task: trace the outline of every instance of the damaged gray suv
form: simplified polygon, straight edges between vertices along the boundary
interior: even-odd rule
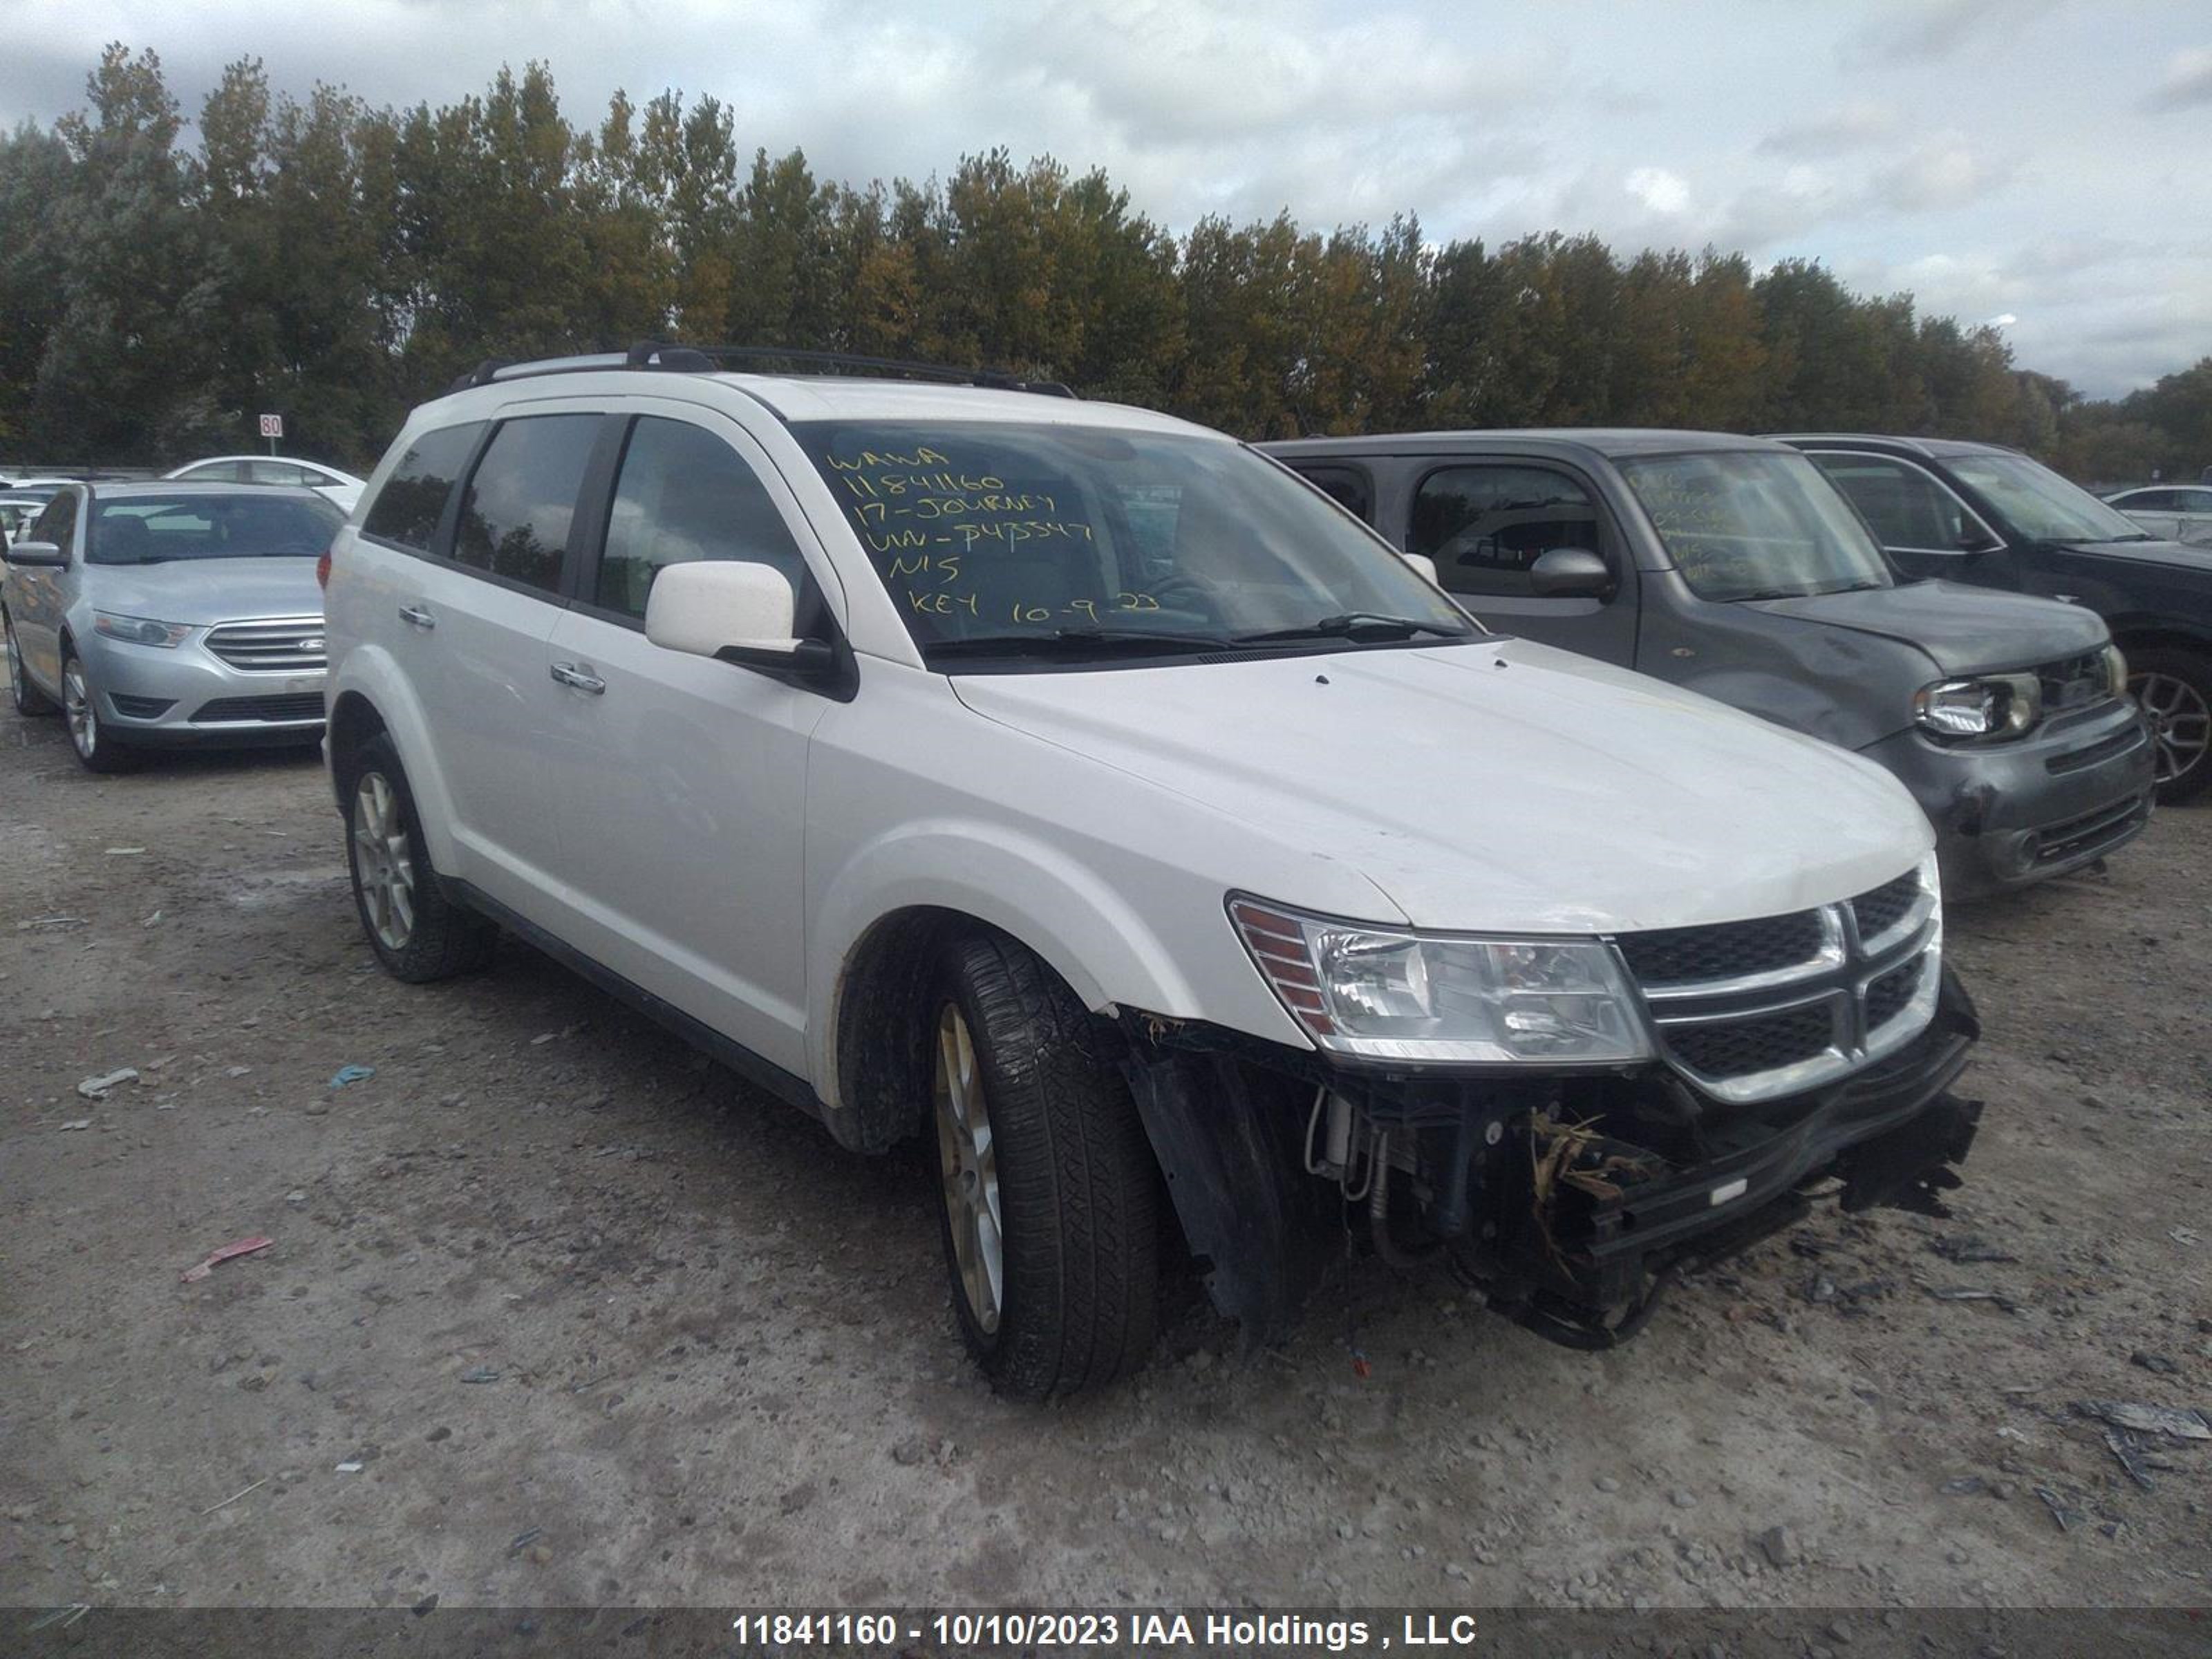
[[[2114,853],[2142,832],[2152,808],[2154,749],[2105,621],[2087,607],[1901,576],[1858,515],[1811,463],[1779,442],[1709,433],[1634,429],[1440,433],[1293,442],[1266,447],[1410,555],[1433,562],[1440,584],[1492,625],[1664,679],[1875,760],[1906,785],[1936,830],[1948,896],[1956,899],[2051,879]]]

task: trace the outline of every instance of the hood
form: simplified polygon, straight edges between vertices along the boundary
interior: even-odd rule
[[[2059,544],[2065,551],[2087,556],[2130,561],[2169,568],[2197,571],[2212,578],[2212,548],[2163,539],[2138,542],[2089,542]]]
[[[311,556],[185,559],[148,564],[82,566],[85,597],[97,609],[161,621],[198,625],[270,617],[319,617],[323,614],[323,596],[315,577],[316,560]]]
[[[2051,600],[1930,580],[1893,587],[1752,602],[1755,610],[1890,639],[1918,648],[1942,673],[1956,675],[2019,670],[2099,650],[2110,638],[2106,625],[2094,611]]]
[[[957,694],[978,714],[1246,823],[1256,836],[1344,863],[1371,881],[1416,927],[1480,931],[1613,932],[1750,918],[1835,900],[1898,876],[1933,844],[1928,822],[1896,780],[1870,763],[1661,683],[1525,641],[1491,641],[1472,647],[1357,651],[1220,664],[955,678]],[[1133,803],[1123,833],[1143,835],[1145,813]],[[1298,892],[1262,895],[1298,905]]]

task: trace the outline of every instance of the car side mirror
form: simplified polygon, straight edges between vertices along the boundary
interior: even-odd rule
[[[790,582],[778,569],[759,562],[713,560],[681,562],[664,567],[656,573],[649,593],[645,621],[647,640],[664,648],[713,659],[734,650],[757,657],[789,660],[802,642],[793,635],[795,599]]]
[[[1969,526],[1961,530],[1956,544],[1957,551],[1964,555],[1973,555],[1996,550],[2002,545],[2002,542],[1992,535],[1977,527]]]
[[[67,565],[67,556],[56,544],[42,541],[21,541],[8,545],[0,556],[9,564],[29,567],[59,568]]]
[[[1434,560],[1427,556],[1415,553],[1406,553],[1401,556],[1405,562],[1432,585],[1440,585],[1439,574]]]
[[[1576,548],[1553,548],[1539,556],[1529,572],[1532,592],[1538,596],[1553,598],[1601,598],[1610,594],[1614,586],[1612,572],[1603,559],[1594,551]]]
[[[654,576],[648,597],[645,622],[647,640],[661,647],[764,672],[776,678],[810,683],[827,682],[834,696],[839,684],[850,693],[849,658],[826,641],[794,636],[795,597],[791,582],[781,571],[757,561],[693,561],[664,567]]]

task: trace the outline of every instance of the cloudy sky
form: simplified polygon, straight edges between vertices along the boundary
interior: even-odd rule
[[[1180,229],[1205,212],[1267,216],[1285,207],[1310,228],[1417,213],[1431,240],[1592,228],[1620,246],[1722,245],[1754,257],[1816,256],[1862,289],[1914,292],[1924,307],[2004,324],[2021,362],[2112,396],[2212,353],[2212,5],[2203,0],[1562,0],[1507,5],[1474,0],[0,0],[0,121],[48,120],[80,101],[85,72],[107,40],[158,50],[189,112],[230,58],[258,54],[282,89],[334,81],[378,103],[444,102],[482,86],[501,63],[547,62],[572,119],[592,120],[617,85],[640,100],[670,86],[732,103],[742,144],[804,149],[827,177],[924,176],[991,145],[1106,167],[1146,212]]]

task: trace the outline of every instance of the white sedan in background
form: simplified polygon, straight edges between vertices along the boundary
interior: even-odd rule
[[[2155,536],[2197,546],[2212,546],[2212,485],[2160,485],[2127,489],[2106,497],[2106,501]]]
[[[167,479],[202,483],[246,483],[310,488],[350,515],[365,487],[366,480],[323,465],[281,457],[243,455],[211,458],[187,465],[165,475]]]

